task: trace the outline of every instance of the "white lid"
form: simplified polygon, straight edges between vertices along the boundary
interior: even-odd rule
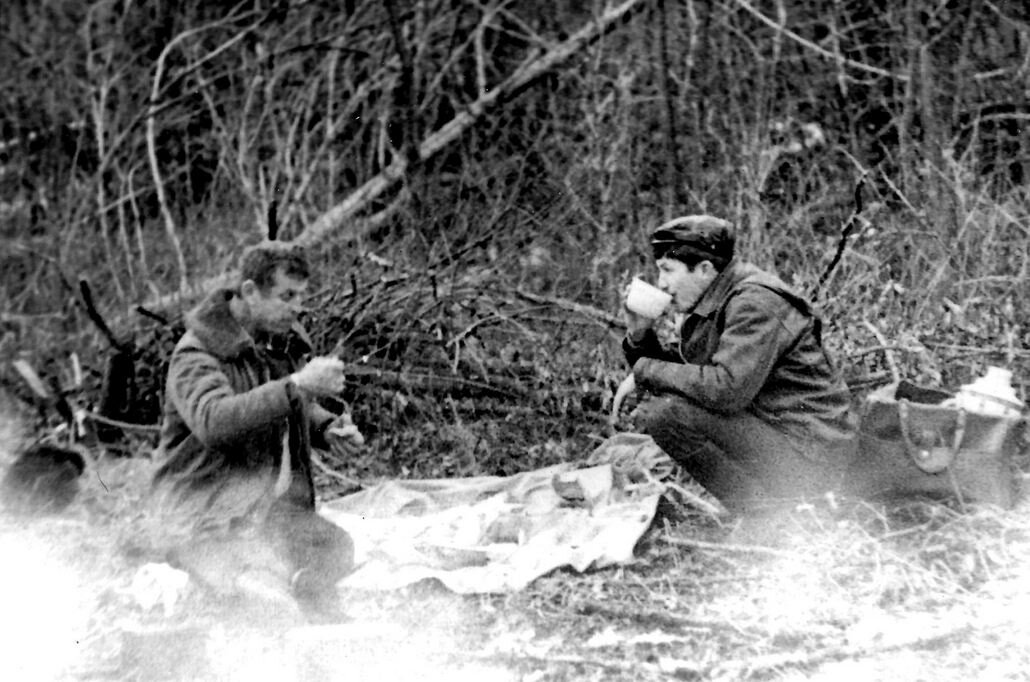
[[[962,390],[996,398],[1021,406],[1022,402],[1010,382],[1012,375],[1012,371],[1003,367],[988,367],[985,375],[962,387]]]

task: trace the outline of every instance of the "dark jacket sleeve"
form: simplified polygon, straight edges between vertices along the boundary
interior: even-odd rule
[[[657,393],[674,393],[684,396],[713,411],[731,413],[743,410],[750,404],[768,379],[778,359],[791,348],[810,320],[782,297],[764,287],[748,286],[730,298],[723,311],[724,324],[717,348],[709,363],[704,365],[676,363],[644,357],[636,361],[633,369],[638,387]]]
[[[168,376],[168,396],[194,436],[208,447],[216,447],[232,443],[248,432],[265,427],[271,422],[290,415],[290,404],[286,378],[272,381],[242,393],[236,393],[217,359],[205,350],[187,347],[179,349],[171,357]]]
[[[629,365],[634,366],[638,359],[645,357],[665,360],[671,362],[683,362],[676,349],[663,348],[654,329],[649,327],[641,340],[635,343],[628,334],[624,338],[622,344],[623,351]]]

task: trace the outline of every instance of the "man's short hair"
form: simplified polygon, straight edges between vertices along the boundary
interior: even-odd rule
[[[722,271],[735,256],[735,238],[733,226],[730,222],[710,215],[691,215],[677,218],[664,223],[654,230],[651,237],[651,244],[655,260],[666,258],[678,260],[686,264],[691,270],[704,260],[709,260],[717,271]]]
[[[273,241],[264,241],[247,248],[242,254],[240,262],[240,281],[252,280],[263,292],[273,286],[276,269],[281,269],[285,275],[298,279],[306,280],[310,278],[310,268],[305,251],[302,247],[285,242]]]

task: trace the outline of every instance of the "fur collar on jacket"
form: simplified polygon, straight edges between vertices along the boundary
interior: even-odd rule
[[[231,300],[239,295],[234,289],[220,289],[211,293],[195,308],[186,315],[185,322],[186,328],[193,333],[207,351],[223,360],[229,360],[237,357],[246,351],[255,349],[259,344],[263,346],[289,348],[290,353],[300,355],[310,352],[312,345],[307,333],[299,323],[295,323],[286,338],[276,338],[270,335],[259,335],[257,339],[246,331],[233,314],[231,307]]]

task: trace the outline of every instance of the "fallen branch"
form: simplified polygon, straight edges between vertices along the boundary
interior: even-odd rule
[[[567,299],[538,295],[520,289],[516,292],[518,296],[532,302],[557,307],[572,312],[603,322],[609,327],[621,329],[625,327],[625,322],[617,316],[589,305],[581,304]]]
[[[1005,355],[1010,353],[1009,349],[1005,349],[947,343],[930,341],[924,341],[924,345],[935,350],[948,351],[961,354],[978,355]],[[1030,357],[1030,350],[1011,349],[1011,353],[1017,357]]]
[[[538,655],[519,652],[508,654],[481,654],[473,656],[484,662],[496,663],[501,662],[509,662],[513,660],[537,662],[547,664],[572,665],[587,666],[608,669],[615,671],[639,673],[643,669],[653,669],[653,666],[632,661],[592,658],[574,655]]]
[[[312,452],[311,460],[319,472],[336,482],[345,486],[344,491],[356,491],[361,489],[362,485],[356,480],[334,470],[324,462],[321,456],[316,452]]]
[[[421,392],[434,392],[456,394],[483,394],[509,398],[521,398],[527,393],[525,388],[515,382],[492,379],[490,383],[481,382],[457,376],[443,376],[419,372],[385,370],[369,366],[351,365],[345,369],[348,379],[357,378],[359,383],[374,383],[381,388],[397,388],[405,390],[417,390]]]
[[[12,365],[17,372],[37,397],[45,401],[51,400],[54,397],[49,389],[32,366],[26,360],[18,358],[12,361]]]
[[[167,318],[151,311],[141,305],[136,307],[136,312],[147,318],[157,322],[163,326],[167,326],[170,322]]]
[[[208,24],[181,32],[169,41],[162,50],[157,58],[150,96],[146,112],[145,133],[148,162],[166,235],[176,258],[179,277],[179,294],[186,294],[190,289],[188,270],[180,237],[167,198],[158,158],[156,123],[157,116],[162,108],[161,98],[163,77],[167,60],[173,49],[183,42],[207,31],[219,29],[236,21],[241,17],[230,15]],[[200,61],[205,61],[234,44],[245,39],[258,24],[254,23],[251,27],[236,34]]]
[[[884,345],[880,345],[859,349],[846,353],[845,357],[852,361],[870,354],[892,351],[897,351],[911,353],[918,353],[923,352],[923,349],[911,347],[903,344],[888,344]]]
[[[508,78],[485,92],[447,123],[424,139],[418,146],[417,159],[424,162],[458,139],[488,111],[504,102],[546,74],[580,50],[606,34],[644,5],[647,0],[624,0],[621,4],[607,9],[578,31],[543,54],[537,53],[523,61]],[[343,240],[354,239],[376,229],[407,200],[409,193],[402,190],[390,206],[374,216],[362,218],[358,215],[390,190],[403,178],[409,167],[408,159],[399,154],[388,167],[359,187],[344,200],[324,213],[293,240],[297,245],[314,245],[333,233]],[[148,309],[160,312],[201,292],[230,283],[234,280],[234,273],[225,273],[189,287],[182,283],[184,291],[146,303]],[[176,248],[177,233],[166,218],[166,229]],[[166,47],[165,52],[187,35],[182,34]],[[152,95],[151,108],[156,107],[156,95]],[[185,265],[180,257],[180,270],[184,272]],[[152,125],[153,114],[148,117],[148,124]],[[155,74],[155,85],[161,75]]]
[[[140,424],[126,422],[109,418],[87,410],[78,413],[82,418],[108,426],[129,430],[139,431],[149,433],[160,433],[160,425]]]
[[[764,24],[806,48],[825,58],[849,67],[872,74],[889,78],[902,82],[907,82],[911,79],[907,74],[895,73],[879,67],[854,60],[843,56],[838,52],[834,52],[826,49],[771,19],[744,0],[735,0],[736,4]]]
[[[131,350],[131,342],[126,342],[122,341],[115,335],[98,310],[95,303],[89,283],[86,279],[80,279],[79,284],[79,289],[86,311],[88,317],[94,324],[108,341],[115,350]]]
[[[866,181],[866,175],[862,174],[854,190],[854,201],[855,207],[842,229],[835,252],[829,263],[820,277],[811,296],[812,301],[817,301],[822,292],[822,288],[839,263],[845,250],[848,238],[861,220],[861,214],[863,210],[862,188]]]
[[[900,371],[895,354],[891,348],[891,345],[875,325],[867,319],[863,318],[863,324],[873,335],[884,349],[885,358],[889,368],[893,383],[899,383],[901,379]]]
[[[661,540],[671,545],[711,551],[768,555],[774,557],[802,562],[810,562],[810,559],[799,553],[756,545],[744,545],[725,543],[717,543],[685,538],[662,536]]]
[[[706,513],[713,518],[721,518],[727,514],[726,509],[720,504],[710,502],[687,488],[678,484],[671,482],[663,483],[667,488],[680,496],[685,502]]]
[[[644,0],[626,0],[617,6],[607,8],[600,16],[542,55],[535,55],[524,60],[507,79],[489,89],[446,124],[423,140],[418,149],[418,160],[425,161],[459,138],[489,110],[504,101],[547,73],[581,49],[607,33],[618,23],[644,4]],[[356,227],[350,222],[356,214],[402,179],[408,167],[408,160],[402,155],[398,155],[387,168],[364,184],[340,203],[330,209],[296,237],[295,242],[306,245],[317,243],[346,224],[351,228],[340,235],[344,239],[357,237]]]
[[[899,628],[898,632],[905,633],[886,641],[880,640],[875,645],[847,645],[820,648],[813,651],[804,651],[769,654],[743,659],[733,660],[714,665],[707,672],[715,679],[742,679],[762,672],[789,667],[809,667],[828,661],[867,657],[901,649],[929,648],[938,646],[954,638],[968,634],[974,630],[971,624],[963,622],[940,631],[924,634],[916,627],[910,634]],[[675,672],[682,669],[668,662],[661,666],[665,672]],[[696,664],[686,661],[682,671],[693,673],[696,669]]]
[[[643,625],[673,628],[698,628],[706,630],[726,630],[745,635],[748,631],[756,631],[760,634],[768,634],[767,629],[753,626],[744,627],[731,621],[696,617],[682,616],[671,614],[664,610],[638,609],[630,609],[592,600],[587,600],[574,604],[575,612],[582,615],[595,615],[632,621]]]
[[[891,373],[887,371],[881,371],[847,378],[846,382],[849,388],[854,391],[876,386],[886,385],[892,381]]]
[[[854,658],[869,657],[902,649],[934,648],[973,631],[973,624],[963,623],[923,635],[917,627],[912,633],[870,645],[845,645],[821,648],[811,651],[800,651],[769,654],[709,664],[689,660],[662,656],[654,663],[596,658],[571,655],[535,655],[519,652],[508,655],[509,659],[538,661],[542,663],[589,666],[631,672],[635,674],[651,673],[666,679],[670,676],[681,676],[686,679],[749,679],[754,676],[789,667],[811,667],[825,662]],[[490,656],[482,656],[480,660],[499,660],[500,656],[495,654]]]
[[[161,319],[161,312],[184,308],[193,299],[215,289],[232,287],[236,283],[238,274],[234,269],[206,279],[191,286],[185,291],[180,291],[149,301],[143,305],[135,306],[137,311],[146,310],[148,316],[157,319]],[[377,213],[368,217],[355,219],[356,229],[363,233],[377,229],[396,213],[407,197],[407,192],[402,192],[388,207]]]

